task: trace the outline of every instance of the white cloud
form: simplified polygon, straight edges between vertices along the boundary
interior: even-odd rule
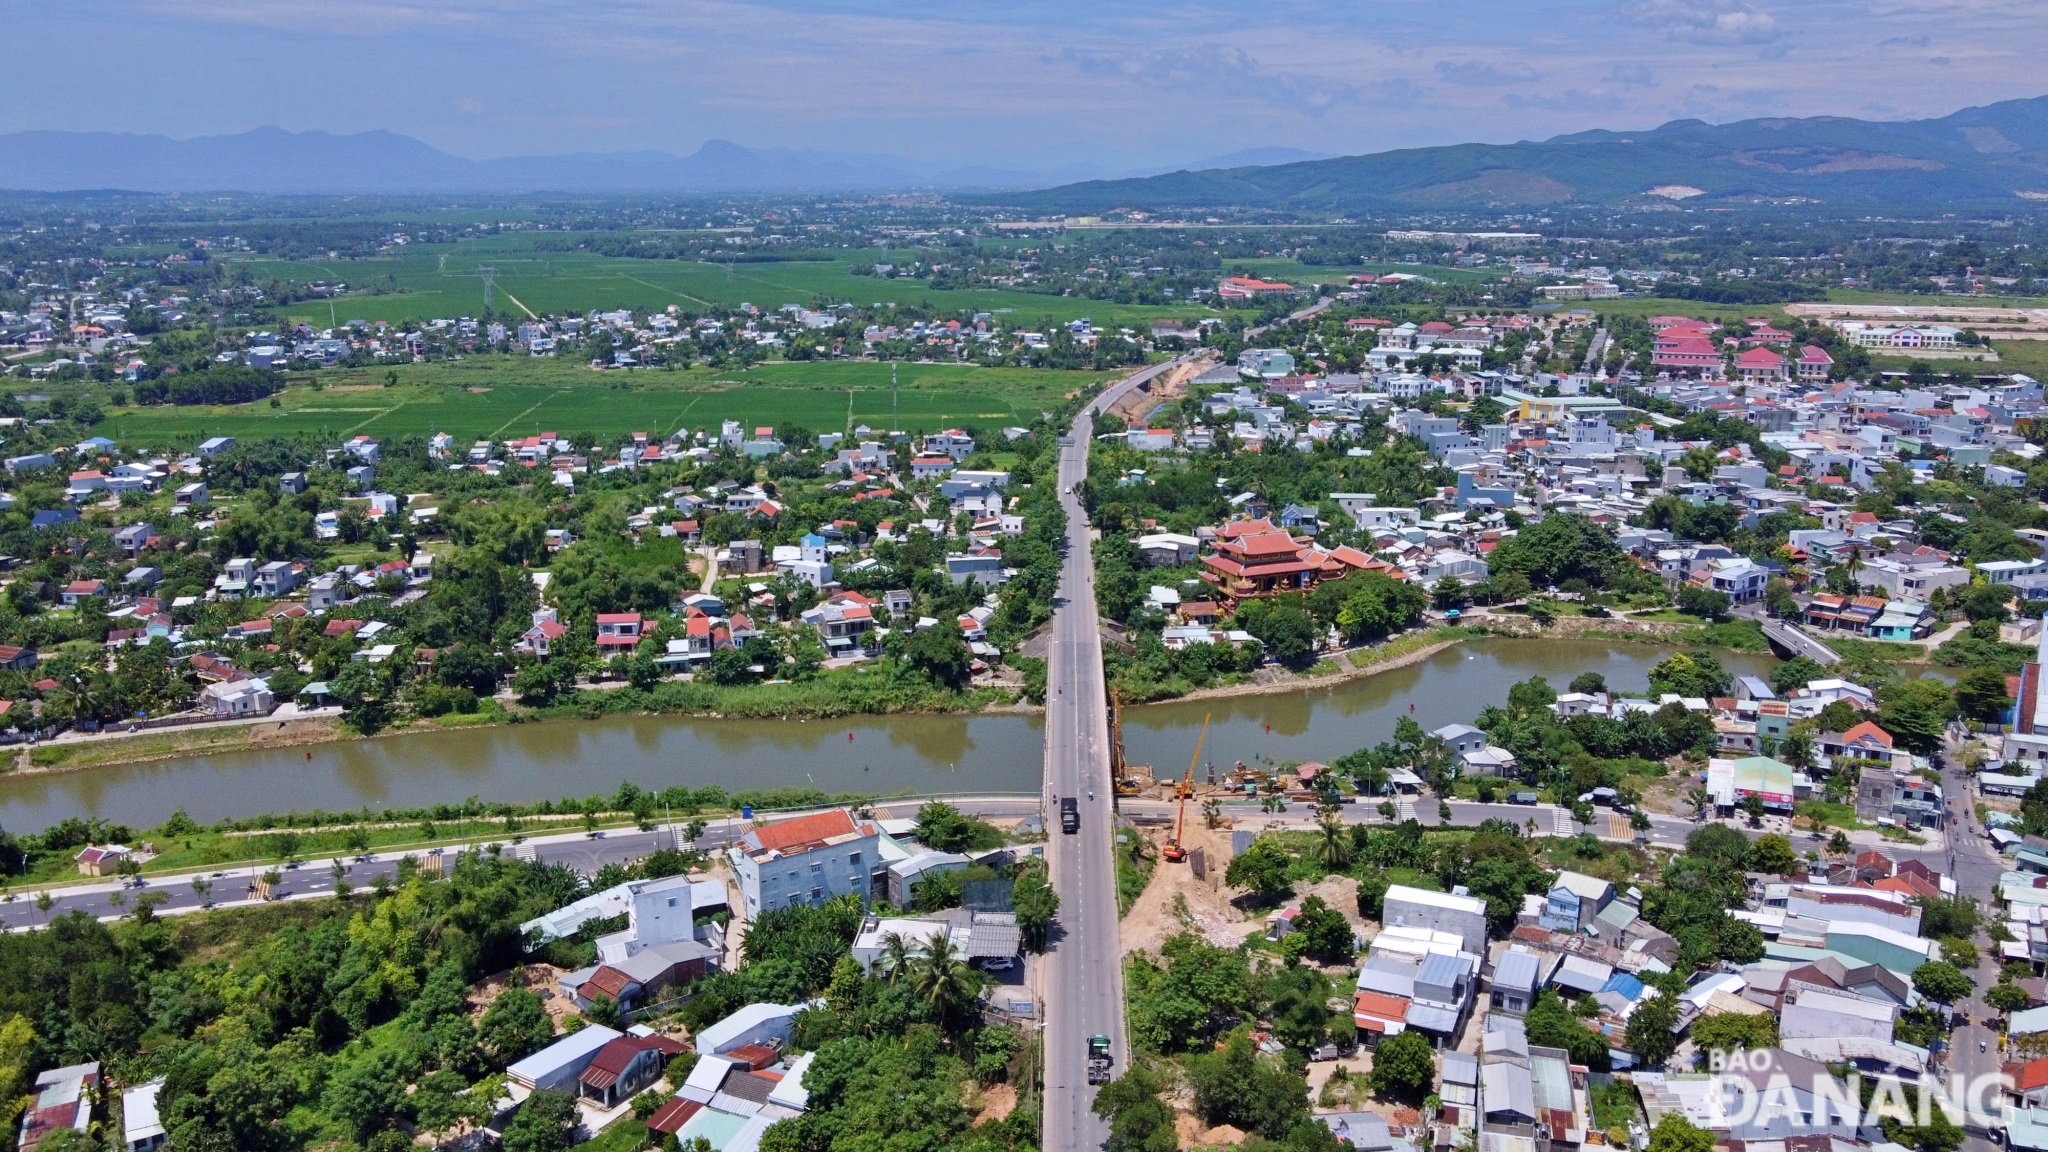
[[[1623,15],[1635,23],[1658,30],[1669,37],[1705,44],[1760,44],[1772,42],[1780,35],[1779,23],[1774,16],[1739,0],[1625,0],[1621,7]]]

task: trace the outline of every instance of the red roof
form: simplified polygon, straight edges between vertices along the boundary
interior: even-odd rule
[[[1893,738],[1887,731],[1870,721],[1864,721],[1847,730],[1843,735],[1844,743],[1852,743],[1860,739],[1869,738],[1887,748],[1893,747]]]
[[[329,620],[323,630],[323,636],[332,637],[352,634],[362,626],[363,622],[359,620]]]
[[[1741,353],[1737,358],[1737,365],[1741,368],[1766,368],[1777,369],[1783,367],[1784,361],[1783,355],[1766,347],[1756,347]]]
[[[844,809],[835,809],[770,824],[753,832],[750,837],[765,851],[785,851],[831,838],[856,833],[858,829],[850,814]]]
[[[703,1103],[676,1096],[661,1105],[649,1118],[646,1125],[648,1129],[667,1135],[674,1134],[687,1124],[690,1118],[704,1107]]]
[[[596,621],[599,625],[624,623],[637,624],[641,621],[641,615],[635,611],[627,613],[601,613],[597,615]]]
[[[2023,1093],[2048,1085],[2048,1058],[2041,1058],[2023,1063],[2017,1062],[2008,1062],[2004,1067],[2004,1071],[2012,1076],[2014,1090]]]

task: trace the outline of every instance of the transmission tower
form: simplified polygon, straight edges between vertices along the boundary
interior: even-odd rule
[[[897,365],[892,362],[892,435],[900,430],[900,402]]]
[[[484,309],[487,313],[493,306],[495,280],[497,269],[492,266],[478,266],[477,271],[482,280]]]
[[[729,257],[726,264],[727,282],[732,282],[736,279],[735,266],[736,262],[733,258]]]

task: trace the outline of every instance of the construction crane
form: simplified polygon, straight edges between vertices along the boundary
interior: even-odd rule
[[[1205,714],[1205,719],[1186,773],[1178,789],[1177,810],[1174,833],[1162,850],[1162,857],[1169,862],[1182,862],[1188,855],[1182,843],[1185,815],[1185,804],[1191,792],[1192,773],[1200,759],[1201,750],[1206,738],[1206,731],[1213,713]]]

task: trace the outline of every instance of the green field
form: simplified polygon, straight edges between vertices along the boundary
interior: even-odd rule
[[[473,245],[419,245],[372,258],[328,261],[291,261],[256,258],[239,261],[257,280],[338,281],[348,283],[351,293],[337,300],[302,301],[283,307],[283,317],[324,326],[356,320],[399,321],[481,315],[485,305],[479,265],[496,268],[494,309],[499,313],[580,314],[593,310],[658,310],[673,305],[691,313],[749,303],[765,309],[824,301],[928,306],[946,312],[992,312],[1019,326],[1088,318],[1099,324],[1133,326],[1155,318],[1184,318],[1211,311],[1200,307],[1152,307],[994,289],[932,290],[926,282],[852,275],[853,268],[909,261],[912,251],[863,250],[839,253],[829,260],[723,264],[667,259],[610,258],[589,253],[535,251],[530,238],[501,238]]]
[[[1261,278],[1299,284],[1342,284],[1348,276],[1371,273],[1375,275],[1402,274],[1421,276],[1440,283],[1467,283],[1499,278],[1499,270],[1456,268],[1447,266],[1380,262],[1341,266],[1307,265],[1294,258],[1227,259],[1226,266],[1232,269],[1240,267]]]
[[[246,437],[310,433],[332,438],[360,433],[387,439],[446,430],[461,442],[553,431],[568,435],[586,431],[605,439],[638,430],[665,435],[683,427],[716,430],[722,420],[827,431],[891,427],[891,364],[869,362],[777,363],[736,370],[596,372],[570,360],[491,356],[458,361],[320,374],[318,392],[296,375],[274,409],[268,402],[237,406],[110,408],[106,434],[131,445],[190,444],[213,434]],[[1076,390],[1090,389],[1113,374],[935,364],[896,365],[900,378],[900,428],[935,430],[953,423],[1026,424]],[[386,373],[396,371],[400,382],[386,386]]]

